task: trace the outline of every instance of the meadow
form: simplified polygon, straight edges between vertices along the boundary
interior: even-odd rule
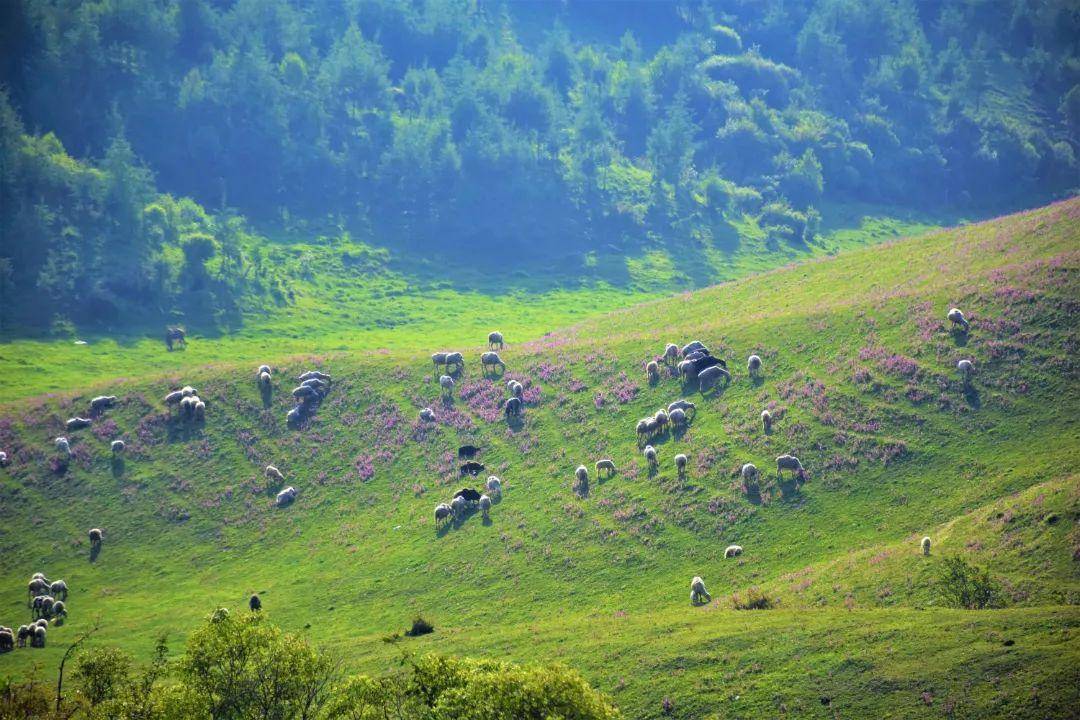
[[[328,264],[333,253],[306,249],[316,268],[310,294],[225,338],[194,337],[188,350],[165,355],[157,340],[15,343],[4,345],[0,443],[14,461],[0,472],[0,623],[26,622],[25,583],[34,570],[65,578],[72,589],[69,621],[51,633],[49,647],[0,655],[0,674],[51,676],[70,638],[100,620],[94,643],[118,645],[144,659],[163,632],[175,653],[189,629],[218,605],[238,609],[257,591],[272,619],[365,672],[386,672],[405,654],[429,651],[571,665],[634,718],[870,717],[1071,717],[1080,703],[1080,530],[1077,336],[1080,199],[860,249],[838,234],[811,259],[780,268],[740,267],[760,271],[705,290],[711,272],[672,298],[662,262],[623,265],[635,281],[504,296],[456,287],[410,286],[421,270],[397,268],[397,290],[383,271],[360,293]],[[431,510],[461,486],[455,448],[478,444],[486,471],[503,479],[504,493],[486,522],[478,514],[437,530]],[[704,396],[669,370],[650,385],[643,368],[665,345],[703,340],[734,371],[731,385]],[[945,560],[955,556],[988,570],[999,589],[999,607],[977,610],[946,607],[939,582]],[[648,468],[634,434],[635,421],[681,396],[698,404],[688,431],[658,436],[659,469]],[[329,395],[305,428],[286,428],[293,377],[312,367],[334,376]],[[56,462],[50,440],[101,391],[120,396],[120,405],[72,436],[73,458],[65,469]],[[442,401],[428,353],[437,349],[461,349],[469,362],[450,400]],[[165,392],[192,384],[208,404],[205,424],[191,424],[162,407]],[[494,326],[507,334],[506,376],[483,377],[477,357]],[[301,493],[292,507],[276,508],[262,469],[274,463]],[[526,384],[525,416],[509,423],[499,409],[509,377]],[[801,457],[810,477],[801,485],[775,480],[775,457],[783,452]],[[700,609],[687,605],[689,579],[703,576],[714,600]],[[395,637],[418,612],[437,628],[422,638]],[[748,461],[763,470],[760,490],[748,493],[737,472]],[[261,397],[253,370],[262,361],[274,366],[273,392]],[[572,493],[573,470],[582,463],[591,469],[588,496]],[[944,314],[956,305],[972,320],[967,335],[950,328]],[[771,599],[772,610],[734,610],[753,590]],[[90,562],[86,528],[106,530],[102,553]],[[611,479],[597,479],[591,464],[605,456],[619,467]],[[976,375],[968,385],[955,372],[960,358],[973,359]],[[752,352],[764,359],[761,378],[749,378],[744,365]],[[689,472],[679,478],[671,460],[678,451],[690,455]],[[400,312],[397,328],[376,327],[388,307]],[[122,463],[109,458],[110,440],[128,442]],[[416,420],[425,405],[437,412],[434,427]],[[762,408],[777,418],[771,434],[759,425]],[[738,559],[722,557],[732,542],[745,548]],[[934,541],[929,557],[918,550],[924,534]]]

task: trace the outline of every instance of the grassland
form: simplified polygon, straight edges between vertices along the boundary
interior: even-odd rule
[[[175,652],[192,626],[216,605],[240,607],[252,591],[284,628],[305,633],[361,671],[393,668],[401,653],[431,650],[572,664],[635,718],[660,718],[665,697],[679,718],[825,717],[1072,717],[1080,703],[1080,530],[1077,317],[1080,306],[1080,199],[996,220],[850,251],[594,317],[524,343],[508,331],[508,374],[528,384],[530,401],[521,423],[508,424],[498,411],[504,378],[482,378],[476,357],[491,322],[506,329],[517,305],[472,323],[470,307],[456,333],[421,324],[383,350],[361,353],[318,342],[245,347],[250,338],[200,342],[154,366],[149,347],[134,346],[130,370],[46,371],[55,380],[93,379],[92,388],[7,401],[1,408],[0,443],[14,458],[0,474],[0,623],[25,622],[25,581],[37,569],[71,585],[70,621],[50,634],[49,648],[0,655],[0,674],[52,673],[68,639],[101,618],[95,642],[117,644],[145,657],[158,634],[168,632]],[[479,515],[439,532],[431,509],[461,485],[453,450],[466,441],[481,445],[487,470],[504,478],[505,495],[485,523]],[[704,397],[669,374],[650,386],[642,366],[668,342],[697,338],[729,361],[735,381],[719,394]],[[1003,588],[1004,608],[978,611],[943,608],[935,584],[943,560],[957,554],[989,569]],[[659,472],[647,469],[634,437],[634,421],[680,396],[693,397],[699,409],[687,433],[658,437]],[[333,389],[309,426],[298,432],[284,427],[292,377],[311,366],[333,373]],[[123,403],[73,438],[74,457],[65,473],[52,471],[50,439],[100,389],[118,394]],[[451,403],[441,401],[426,353],[438,346],[464,350],[470,362]],[[194,384],[208,403],[205,425],[191,425],[163,411],[161,395],[182,383]],[[579,499],[571,491],[573,468],[612,456],[620,470]],[[275,463],[301,495],[289,509],[275,509],[260,469]],[[801,457],[811,476],[799,489],[775,482],[773,458],[784,451]],[[728,598],[757,585],[779,603],[774,610],[736,611]],[[383,643],[418,611],[436,624],[434,635]],[[735,471],[746,461],[757,464],[767,477],[759,496],[745,493]],[[253,359],[275,365],[274,394],[263,399],[254,384]],[[688,580],[702,575],[715,601],[702,609],[687,606]],[[84,531],[94,525],[108,532],[100,557],[89,563]],[[956,304],[973,322],[969,336],[951,332],[943,315]],[[973,358],[978,372],[968,388],[954,372],[959,358]],[[107,443],[118,436],[129,442],[123,465],[111,463]],[[743,369],[751,351],[764,358],[764,377],[753,381]],[[671,461],[676,451],[690,454],[690,473],[679,479]],[[767,406],[778,419],[771,435],[762,432],[757,416]],[[439,414],[434,429],[415,422],[423,405]],[[729,542],[746,548],[739,560],[722,558]],[[917,551],[924,533],[935,540],[929,558]]]
[[[287,290],[277,303],[246,301],[236,312],[215,322],[187,322],[193,340],[185,352],[162,353],[161,326],[82,328],[74,337],[32,337],[13,330],[0,334],[0,401],[83,388],[108,381],[240,361],[260,363],[269,358],[314,352],[329,356],[391,348],[414,351],[483,336],[496,326],[516,341],[536,339],[549,331],[640,302],[741,277],[809,257],[819,257],[928,230],[952,218],[930,218],[872,206],[852,205],[826,209],[826,224],[812,245],[767,246],[764,231],[749,217],[716,231],[728,240],[647,242],[560,255],[488,253],[464,257],[450,246],[438,252],[392,252],[357,241],[336,229],[296,229],[273,240],[265,256],[288,277]]]

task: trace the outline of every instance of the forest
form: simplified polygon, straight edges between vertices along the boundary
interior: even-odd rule
[[[824,206],[863,202],[918,209],[1000,210],[1066,196],[1080,185],[1076,155],[1080,128],[1080,9],[1068,2],[948,0],[766,0],[620,4],[360,0],[11,0],[0,12],[0,331],[30,333],[76,324],[229,317],[247,302],[288,302],[288,284],[267,254],[270,238],[308,236],[331,227],[403,252],[534,253],[654,240],[696,247],[731,234],[731,221],[748,214],[758,218],[774,247],[812,242]]]

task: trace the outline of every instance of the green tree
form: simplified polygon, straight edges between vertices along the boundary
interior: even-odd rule
[[[961,557],[951,557],[944,560],[937,586],[941,596],[948,606],[969,609],[982,609],[1000,606],[1001,601],[1000,587],[987,570],[972,565]]]

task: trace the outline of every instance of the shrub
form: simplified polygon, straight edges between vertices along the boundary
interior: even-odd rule
[[[427,634],[433,633],[435,629],[433,625],[418,614],[413,620],[410,629],[405,632],[405,635],[411,637],[416,637]]]
[[[999,586],[986,569],[977,568],[958,556],[945,559],[938,585],[939,592],[948,606],[969,609],[982,609],[1000,606],[1001,593]]]
[[[752,587],[742,596],[737,593],[732,593],[732,604],[734,609],[739,610],[754,610],[773,609],[778,603],[758,587]]]

